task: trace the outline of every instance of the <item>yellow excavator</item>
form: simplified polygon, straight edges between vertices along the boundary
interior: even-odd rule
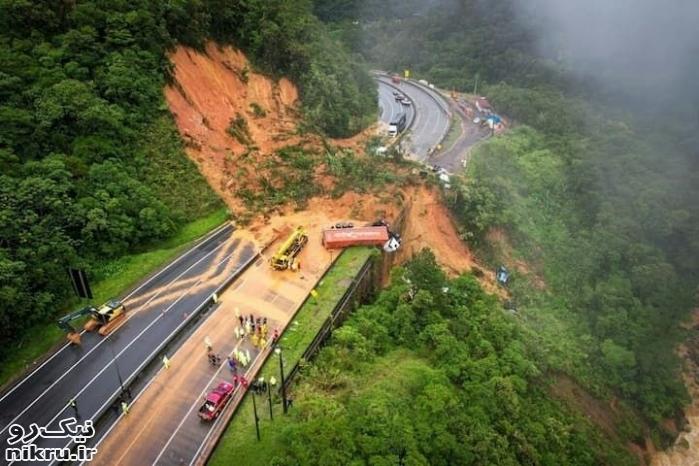
[[[300,261],[296,260],[296,257],[307,243],[308,241],[308,237],[303,227],[299,226],[294,231],[280,246],[275,254],[269,260],[271,267],[276,270],[284,270],[288,269],[296,271],[300,269]]]
[[[58,320],[58,326],[67,332],[67,338],[72,344],[80,345],[80,334],[71,324],[72,321],[89,315],[90,319],[85,323],[83,328],[87,331],[93,331],[97,329],[99,334],[104,336],[108,334],[117,327],[126,315],[126,308],[123,303],[117,300],[109,300],[98,308],[91,306],[87,306],[71,313]]]

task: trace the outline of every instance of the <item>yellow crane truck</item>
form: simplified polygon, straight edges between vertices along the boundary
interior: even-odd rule
[[[290,269],[294,271],[300,269],[300,262],[296,258],[308,241],[308,237],[303,227],[299,226],[294,231],[279,247],[276,253],[270,258],[269,262],[271,267],[276,270],[283,270]]]

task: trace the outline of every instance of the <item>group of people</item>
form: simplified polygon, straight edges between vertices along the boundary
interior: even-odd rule
[[[234,349],[231,355],[227,357],[227,363],[230,370],[234,375],[238,373],[237,372],[238,366],[247,367],[250,363],[252,359],[249,350],[242,350]]]
[[[266,317],[256,317],[252,314],[245,316],[241,315],[239,309],[235,307],[235,314],[240,324],[235,330],[235,336],[239,339],[244,339],[250,337],[252,343],[255,348],[263,349],[267,345],[270,331],[269,325]],[[239,367],[246,368],[252,361],[250,350],[234,348],[232,352],[226,359],[227,365],[236,382],[236,386],[244,380],[243,376],[238,374]],[[209,363],[213,366],[219,366],[222,361],[220,356],[213,351],[213,346],[210,338],[207,335],[204,340]],[[272,333],[271,338],[271,343],[275,344],[279,337],[279,329],[275,328]],[[243,384],[247,387],[247,381]]]
[[[267,345],[269,336],[269,328],[266,317],[261,318],[259,317],[255,318],[252,313],[248,316],[240,315],[239,310],[236,308],[235,312],[240,324],[235,330],[235,336],[239,339],[243,339],[249,336],[254,347],[261,349]],[[279,334],[278,329],[275,329],[273,335],[273,342],[275,342]]]

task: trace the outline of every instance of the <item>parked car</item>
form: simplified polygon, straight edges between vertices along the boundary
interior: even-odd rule
[[[411,100],[407,99],[409,98],[405,98],[401,100],[401,104],[405,106],[411,106],[412,104]]]
[[[203,421],[211,421],[217,418],[220,413],[229,401],[233,392],[234,388],[233,384],[226,382],[221,382],[213,391],[208,394],[203,405],[200,407],[198,415]]]

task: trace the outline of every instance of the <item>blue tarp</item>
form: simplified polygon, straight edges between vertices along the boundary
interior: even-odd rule
[[[500,117],[497,115],[494,114],[488,117],[488,119],[490,122],[491,120],[493,124],[497,124],[501,123],[501,117]]]

